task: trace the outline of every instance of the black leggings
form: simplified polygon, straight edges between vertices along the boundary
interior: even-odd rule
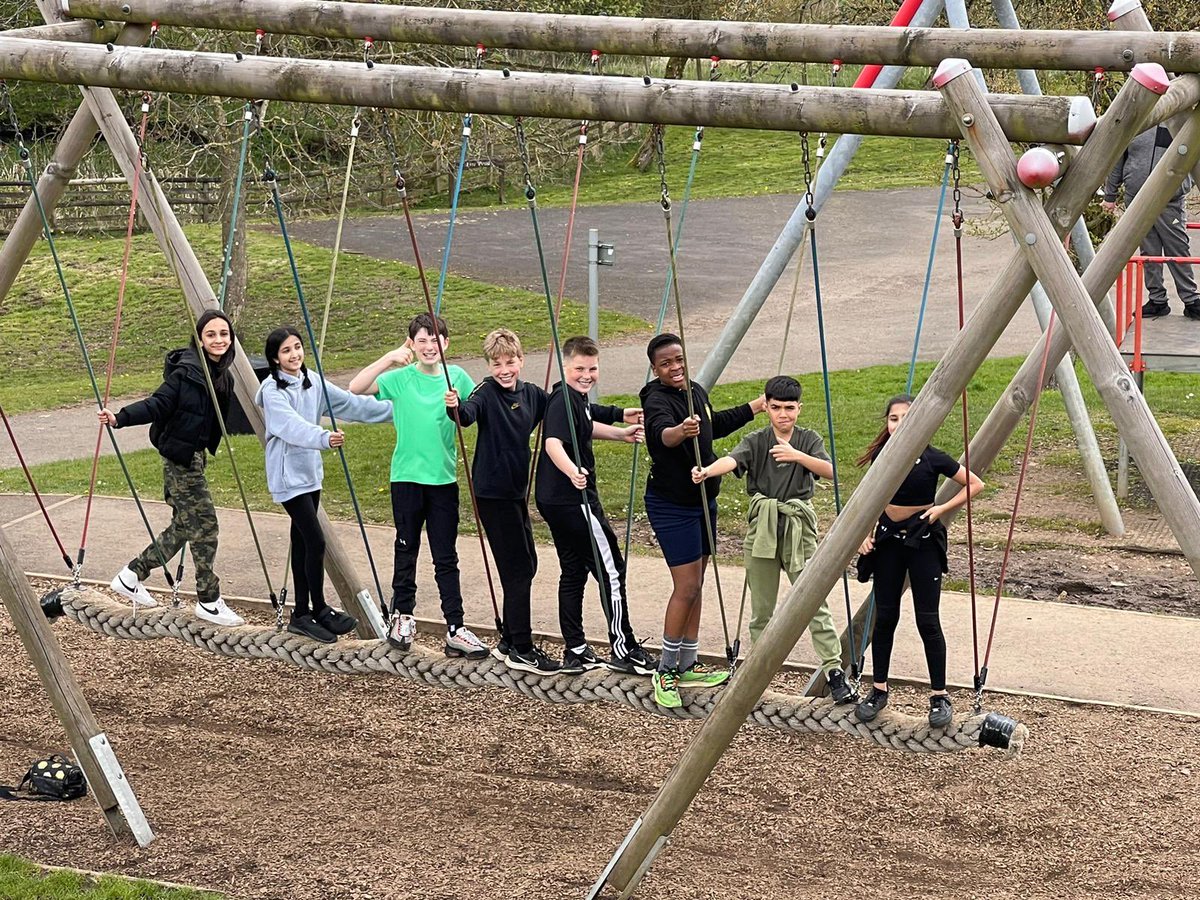
[[[877,542],[874,552],[874,594],[877,613],[872,642],[873,680],[878,683],[886,683],[895,632],[900,616],[900,605],[906,574],[909,580],[918,631],[923,641],[931,688],[936,691],[945,690],[946,644],[940,623],[939,610],[942,573],[942,555],[932,540],[915,548],[907,546],[899,539],[890,538]]]
[[[291,498],[282,504],[291,519],[290,537],[291,543],[291,570],[293,581],[294,615],[317,614],[327,606],[323,595],[324,577],[325,537],[318,518],[318,511],[321,491],[317,490]]]

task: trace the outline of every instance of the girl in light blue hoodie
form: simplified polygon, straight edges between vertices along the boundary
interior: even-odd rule
[[[304,363],[305,352],[300,333],[292,326],[283,326],[271,332],[265,342],[265,355],[270,372],[256,396],[256,403],[263,408],[267,441],[265,454],[267,483],[273,499],[282,504],[291,519],[291,565],[295,601],[287,631],[329,644],[356,627],[356,619],[327,605],[323,596],[325,540],[318,516],[323,470],[320,451],[343,446],[346,438],[342,432],[327,430],[319,425],[326,411],[326,390],[336,418],[346,421],[381,423],[392,421],[392,402],[353,395],[309,372]]]

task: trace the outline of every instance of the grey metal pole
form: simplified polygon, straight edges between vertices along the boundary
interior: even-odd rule
[[[588,334],[594,340],[598,340],[599,336],[599,240],[598,229],[589,228],[588,233]],[[598,389],[594,385],[588,393],[592,402],[596,402],[598,394]]]
[[[725,325],[714,346],[703,362],[694,379],[709,390],[716,383],[798,248],[805,248],[810,223],[806,217],[807,203],[800,202],[775,241]],[[824,162],[818,170],[813,189],[815,210],[820,211],[862,144],[863,135],[843,134],[834,144]],[[942,11],[945,0],[926,0],[914,15],[910,28],[931,27]],[[880,71],[873,86],[882,89],[895,88],[905,70],[905,66],[887,66]]]
[[[1083,469],[1097,506],[1102,526],[1109,535],[1124,536],[1125,527],[1079,384],[1072,360],[1069,354],[1055,369],[1055,376],[1075,438]],[[1030,297],[1041,328],[1045,332],[1051,320],[1052,306],[1040,283],[1034,286]],[[1011,0],[993,0],[993,7],[1002,28],[1017,30],[1021,28]],[[1082,216],[1072,227],[1072,238],[1077,249],[1086,246],[1090,253],[1080,255],[1082,266],[1086,270],[1085,255],[1094,259],[1093,244]],[[1016,71],[1023,93],[1030,95],[1042,95],[1042,90],[1036,72],[1027,69]],[[955,5],[962,5],[966,14],[964,0],[954,0]]]

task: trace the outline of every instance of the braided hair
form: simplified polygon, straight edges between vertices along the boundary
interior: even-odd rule
[[[286,325],[275,329],[266,337],[264,354],[266,358],[270,375],[281,390],[286,389],[289,385],[279,374],[278,354],[283,344],[291,337],[297,338],[303,347],[303,340],[298,330],[294,326]],[[302,382],[302,388],[307,389],[312,386],[307,367],[302,362],[301,366]]]

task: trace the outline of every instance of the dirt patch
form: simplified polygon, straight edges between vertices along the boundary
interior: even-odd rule
[[[2,847],[38,861],[198,884],[245,898],[580,898],[699,727],[612,707],[546,705],[495,690],[439,691],[395,680],[310,674],[275,664],[220,659],[171,642],[130,642],[103,638],[61,619],[55,630],[160,839],[144,852],[112,840],[90,800],[67,804],[0,804]],[[1194,754],[1200,734],[1196,720],[1003,697],[1001,710],[1031,725],[1032,739],[1018,761],[981,751],[932,758],[879,749],[845,736],[790,737],[747,727],[738,737],[640,891],[638,897],[788,900],[844,894],[891,898],[1019,895],[1030,898],[1188,897],[1200,854],[1193,837],[1200,823],[1195,797],[1200,785]],[[61,732],[8,619],[0,619],[0,717],[0,772],[15,778],[30,759],[64,747]],[[924,705],[921,697],[898,689],[896,701]]]

